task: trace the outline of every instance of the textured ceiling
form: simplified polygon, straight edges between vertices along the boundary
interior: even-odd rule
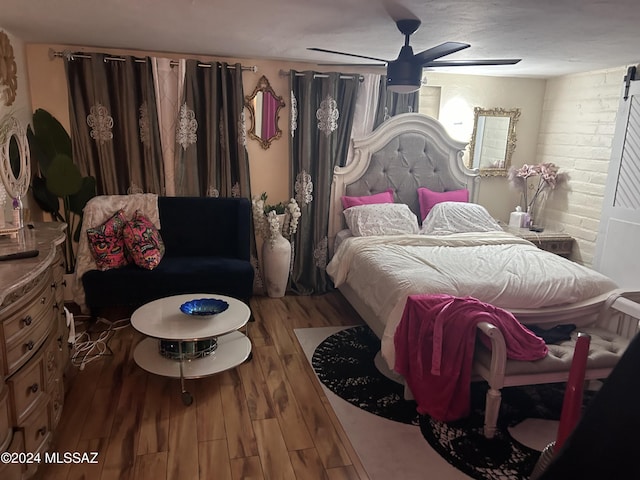
[[[350,58],[305,50],[316,47],[387,59],[395,59],[404,39],[396,28],[392,18],[419,18],[424,23],[410,40],[416,53],[446,41],[470,42],[470,47],[445,59],[522,58],[522,62],[514,66],[460,67],[437,71],[505,76],[547,77],[635,64],[640,61],[640,9],[636,0],[450,0],[446,1],[404,0],[389,2],[381,0],[31,0],[3,0],[0,9],[0,26],[28,43],[48,43],[250,58],[280,59],[318,63],[353,62]]]

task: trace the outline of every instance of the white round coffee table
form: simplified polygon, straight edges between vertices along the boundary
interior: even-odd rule
[[[222,295],[202,293],[194,293],[167,297],[150,302],[135,310],[131,317],[131,324],[135,329],[148,337],[141,341],[135,348],[134,359],[139,366],[150,373],[176,378],[180,378],[183,402],[188,405],[192,403],[194,397],[185,389],[184,380],[204,377],[236,367],[249,358],[251,353],[251,343],[247,336],[238,330],[246,326],[251,314],[249,307],[240,300]],[[214,298],[228,303],[228,308],[223,312],[211,315],[188,315],[180,310],[181,305],[191,300]]]

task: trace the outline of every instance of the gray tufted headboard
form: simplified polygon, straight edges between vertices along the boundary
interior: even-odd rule
[[[329,246],[331,254],[336,233],[345,227],[342,211],[341,197],[345,195],[354,196],[370,195],[393,188],[396,203],[406,203],[420,219],[417,187],[424,187],[440,192],[467,188],[470,192],[470,201],[475,202],[477,197],[476,186],[479,177],[477,171],[468,169],[463,163],[462,156],[466,144],[452,139],[437,120],[421,114],[408,113],[395,116],[385,122],[367,137],[353,141],[354,159],[348,166],[335,168],[332,185],[329,228]]]

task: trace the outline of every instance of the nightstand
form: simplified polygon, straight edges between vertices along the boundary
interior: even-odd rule
[[[532,242],[539,248],[567,258],[571,255],[574,239],[569,235],[565,233],[548,230],[541,232],[535,232],[525,228],[518,228],[507,226],[502,226],[505,231]]]

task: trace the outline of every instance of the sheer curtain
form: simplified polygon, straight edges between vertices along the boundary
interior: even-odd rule
[[[331,286],[325,271],[328,251],[327,242],[330,192],[333,168],[346,162],[359,84],[359,75],[342,75],[338,73],[320,74],[310,71],[300,72],[290,71],[291,101],[291,136],[290,148],[292,189],[302,212],[298,229],[293,243],[294,255],[291,276],[291,289],[301,294],[323,293],[329,291]]]
[[[411,94],[395,94],[386,90],[386,76],[377,74],[364,74],[358,91],[355,110],[351,138],[356,139],[362,138],[370,133],[387,119],[399,113],[418,112],[420,93],[416,92]],[[349,147],[346,164],[350,163],[353,158],[353,143],[349,141]]]
[[[175,157],[176,135],[176,124],[183,93],[186,60],[175,61],[165,58],[152,58],[152,64],[159,126],[162,149],[162,159],[165,175],[166,195],[175,196]]]
[[[164,178],[153,75],[150,58],[138,59],[128,56],[113,60],[100,53],[91,53],[89,58],[81,58],[68,55],[64,61],[68,80],[72,144],[74,161],[84,175],[90,175],[96,178],[98,194],[124,194],[131,191],[142,191],[159,194],[164,193]]]
[[[372,132],[374,128],[377,114],[377,109],[380,93],[380,74],[364,74],[357,93],[351,137],[354,139],[359,139]],[[353,144],[350,140],[349,144],[347,157],[345,165],[350,163],[353,157]]]

